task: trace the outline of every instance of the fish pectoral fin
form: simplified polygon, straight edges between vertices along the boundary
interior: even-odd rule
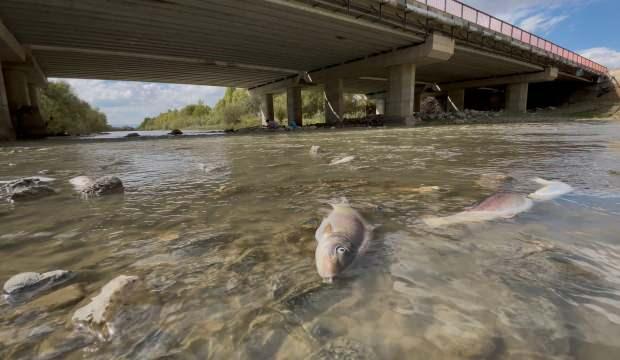
[[[332,233],[333,233],[333,228],[331,224],[332,223],[328,223],[325,227],[323,231],[323,234],[328,235]]]

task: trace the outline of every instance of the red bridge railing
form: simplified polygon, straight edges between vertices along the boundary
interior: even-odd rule
[[[574,52],[564,48],[511,24],[505,22],[493,16],[455,0],[407,0],[423,4],[430,8],[435,9],[465,20],[482,27],[504,35],[521,42],[527,45],[544,51],[551,55],[555,55],[598,74],[608,74],[608,68],[584,57]]]

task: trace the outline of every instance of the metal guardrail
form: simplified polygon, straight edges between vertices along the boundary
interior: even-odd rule
[[[505,22],[491,15],[462,3],[456,0],[405,0],[408,2],[413,2],[425,5],[430,8],[444,12],[500,34],[507,36],[524,44],[543,51],[550,55],[558,56],[572,63],[577,66],[585,68],[598,74],[605,75],[609,72],[607,68],[574,52],[553,43],[511,24]]]

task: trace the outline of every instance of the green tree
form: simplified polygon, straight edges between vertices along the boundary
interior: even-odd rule
[[[71,89],[70,85],[65,82],[49,82],[47,87],[40,92],[40,102],[42,115],[48,120],[47,124],[48,132],[52,134],[60,134],[64,133],[73,134],[83,134],[95,132],[105,131],[110,128],[105,115],[97,109],[92,107],[86,102],[78,98]]]

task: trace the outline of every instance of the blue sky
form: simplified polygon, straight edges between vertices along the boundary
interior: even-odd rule
[[[620,68],[620,31],[617,24],[620,19],[620,0],[464,0],[463,2],[524,28],[569,49],[576,51],[610,68]],[[114,81],[69,79],[68,81],[80,97],[102,110],[107,115],[109,123],[116,126],[127,125],[137,126],[145,116],[153,116],[172,108],[177,108],[201,100],[210,105],[214,105],[224,93],[224,89],[219,87],[163,84]]]

